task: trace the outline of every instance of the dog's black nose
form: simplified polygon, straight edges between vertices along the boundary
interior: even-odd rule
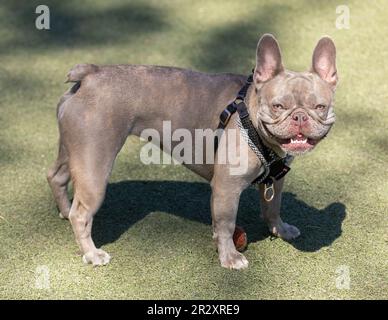
[[[301,125],[302,124],[308,120],[308,119],[307,115],[303,112],[297,112],[293,114],[292,117],[293,120]]]

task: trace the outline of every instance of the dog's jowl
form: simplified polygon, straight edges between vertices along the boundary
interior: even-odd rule
[[[117,154],[130,134],[140,136],[144,130],[152,128],[163,137],[163,121],[170,121],[172,131],[184,128],[195,137],[195,129],[216,129],[220,123],[220,114],[233,101],[246,82],[246,76],[233,74],[208,74],[170,67],[127,65],[100,66],[87,64],[74,67],[68,74],[68,81],[76,83],[61,97],[57,110],[60,136],[58,157],[48,174],[48,179],[61,216],[70,220],[78,244],[83,254],[83,262],[95,265],[106,265],[110,259],[109,253],[95,247],[91,234],[93,218],[103,201],[110,173]],[[280,48],[272,35],[264,35],[257,45],[256,62],[251,83],[244,92],[244,105],[253,127],[265,148],[280,159],[305,153],[313,149],[328,133],[334,121],[333,102],[335,88],[338,80],[335,59],[336,52],[333,40],[324,36],[315,47],[309,71],[299,73],[286,70],[282,64]],[[222,119],[224,130],[219,142],[213,163],[197,163],[193,161],[184,165],[210,182],[212,191],[211,202],[213,233],[221,265],[227,268],[240,269],[248,266],[248,260],[235,248],[233,237],[240,195],[247,187],[265,171],[265,160],[244,135],[238,121],[242,114],[227,111],[227,119]],[[271,200],[264,195],[268,190],[267,184],[260,184],[261,212],[272,234],[286,240],[291,240],[301,234],[297,228],[282,221],[280,217],[280,206],[284,177],[271,182]],[[239,153],[241,161],[246,162],[246,169],[236,174],[230,169],[237,164],[227,161],[221,162],[218,155],[222,153]],[[68,200],[67,185],[71,180],[74,185],[74,195],[72,203]],[[204,158],[209,150],[197,150],[205,146],[198,146],[193,139],[193,156],[201,151]],[[170,146],[161,146],[168,154],[179,143],[173,140]],[[238,148],[227,148],[232,134]],[[246,147],[247,153],[241,153],[242,147]]]

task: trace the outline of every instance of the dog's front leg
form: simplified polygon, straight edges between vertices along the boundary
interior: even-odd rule
[[[214,184],[212,187],[212,192],[211,205],[213,225],[213,238],[216,242],[220,261],[223,267],[231,269],[240,269],[248,267],[248,260],[240,253],[236,249],[233,240],[233,235],[235,228],[238,206],[241,191],[235,190],[230,186],[222,184]]]
[[[274,182],[274,186],[275,194],[274,198],[269,202],[264,199],[264,186],[260,184],[260,200],[262,217],[267,223],[269,227],[271,233],[276,236],[288,241],[294,239],[300,235],[300,231],[296,227],[283,222],[280,217],[280,213],[282,192],[284,182],[284,178]]]

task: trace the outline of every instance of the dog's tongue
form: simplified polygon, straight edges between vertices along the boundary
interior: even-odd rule
[[[297,136],[297,138],[302,139],[304,138],[304,135],[300,133],[298,133]]]

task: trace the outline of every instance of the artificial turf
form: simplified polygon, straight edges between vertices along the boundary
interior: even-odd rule
[[[388,158],[388,23],[388,1],[345,1],[350,9],[350,29],[339,29],[335,26],[337,1],[129,1],[114,0],[60,1],[45,1],[51,10],[51,29],[39,31],[35,27],[35,7],[41,2],[4,0],[0,5],[0,299],[80,299],[84,298],[175,299],[272,299],[365,299],[388,298],[387,264]],[[336,42],[340,82],[336,96],[337,122],[327,138],[310,154],[296,160],[286,181],[282,214],[284,220],[299,227],[302,236],[291,243],[272,239],[259,215],[258,195],[253,187],[242,195],[238,221],[248,232],[249,246],[245,254],[251,264],[244,272],[221,269],[211,235],[210,186],[204,181],[179,165],[143,165],[139,159],[140,141],[129,137],[115,164],[105,201],[95,220],[93,236],[97,244],[112,255],[113,259],[107,267],[94,268],[82,264],[69,222],[59,218],[45,175],[56,155],[58,137],[55,110],[58,99],[69,85],[63,83],[68,70],[77,63],[113,64],[118,63],[172,65],[210,72],[231,72],[248,74],[254,64],[256,43],[261,35],[270,32],[280,41],[285,67],[299,71],[309,69],[313,47],[321,35],[330,35]],[[349,271],[349,286],[337,286],[343,270]]]

